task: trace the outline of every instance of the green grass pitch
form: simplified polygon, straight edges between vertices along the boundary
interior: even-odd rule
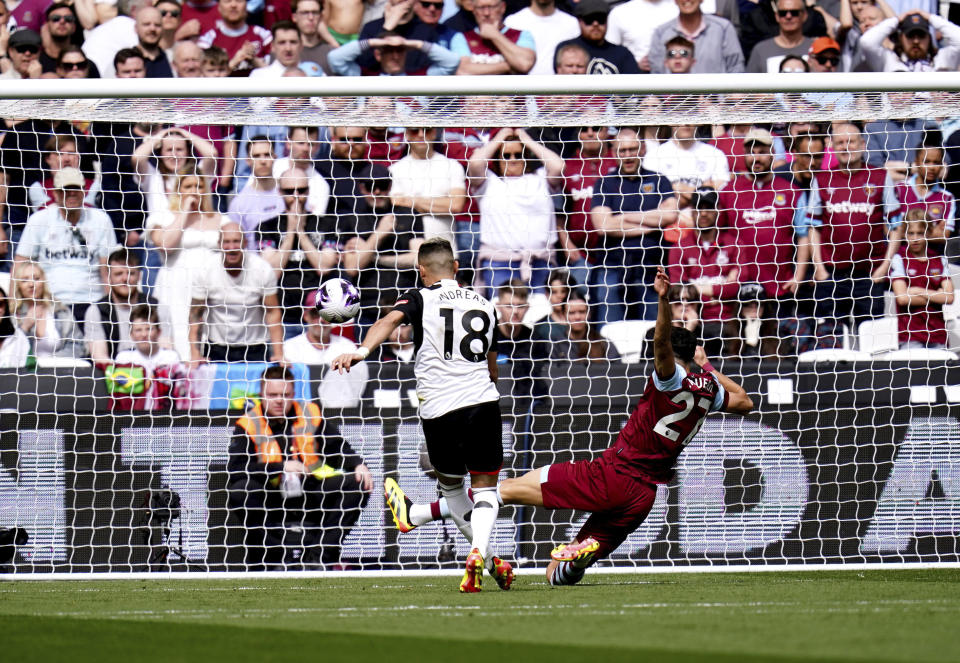
[[[294,663],[437,661],[484,661],[488,663],[674,661],[732,662],[785,661],[958,661],[960,652],[960,569],[772,573],[588,575],[578,587],[550,588],[539,575],[519,575],[511,592],[501,592],[491,580],[482,594],[465,596],[457,592],[458,579],[450,576],[362,578],[199,580],[0,582],[0,659],[11,662],[38,661],[204,662],[287,661]]]

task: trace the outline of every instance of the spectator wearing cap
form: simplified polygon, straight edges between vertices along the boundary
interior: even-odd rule
[[[807,53],[807,63],[811,73],[834,73],[840,71],[841,55],[840,45],[833,38],[824,36],[814,39]],[[827,108],[837,111],[843,110],[852,111],[856,100],[850,92],[815,92],[811,91],[800,94],[803,105],[795,110],[801,110],[809,107],[820,108]],[[796,98],[792,95],[784,95],[781,99],[789,107]]]
[[[361,299],[361,325],[366,326],[376,319],[382,294],[396,291],[403,292],[415,286],[418,277],[415,269],[417,252],[424,238],[423,217],[414,213],[410,207],[397,204],[392,199],[391,172],[383,165],[375,163],[366,167],[359,177],[359,189],[361,196],[356,214],[344,221],[341,237],[346,238],[343,266],[345,273],[359,286]]]
[[[531,0],[529,6],[506,17],[503,24],[509,28],[527,32],[533,36],[536,48],[536,61],[529,73],[536,75],[548,75],[554,73],[554,56],[558,45],[565,40],[576,38],[580,33],[579,24],[573,16],[557,8],[554,0]]]
[[[667,56],[666,45],[673,37],[682,36],[692,42],[700,55],[692,66],[691,73],[740,73],[744,71],[745,65],[743,55],[734,26],[727,20],[717,16],[705,14],[701,11],[702,0],[675,0],[680,13],[677,18],[661,25],[655,30],[651,39],[649,58],[652,73],[664,73],[666,69],[664,62]]]
[[[810,66],[811,72],[816,73],[830,73],[840,71],[840,45],[833,39],[829,37],[819,37],[814,40],[809,49],[807,61]]]
[[[752,73],[778,73],[780,61],[787,55],[806,55],[814,39],[804,35],[804,23],[807,18],[807,10],[803,0],[775,0],[776,20],[779,30],[776,36],[761,41],[754,46],[747,62],[746,71]]]
[[[351,340],[335,333],[333,325],[322,319],[316,307],[317,290],[311,290],[307,295],[302,308],[302,317],[304,330],[301,334],[287,339],[284,343],[284,357],[288,362],[305,364],[311,366],[323,366],[328,368],[334,359],[341,354],[355,352],[359,346]],[[324,373],[317,390],[317,396],[323,408],[345,408],[358,406],[369,377],[369,367],[367,362],[361,362],[345,373],[329,370]]]
[[[286,327],[286,337],[300,333],[300,308],[308,292],[319,287],[323,277],[337,267],[341,259],[342,248],[337,239],[331,220],[309,213],[309,176],[303,169],[293,166],[277,176],[279,192],[284,200],[284,213],[262,222],[254,232],[255,248],[274,270],[280,285],[280,301],[284,310],[283,321]]]
[[[677,35],[668,40],[665,46],[664,59],[662,65],[663,69],[668,73],[673,74],[684,74],[691,73],[696,62],[694,43],[682,35]]]
[[[40,35],[29,29],[21,28],[10,35],[7,45],[7,52],[5,56],[10,62],[10,68],[0,75],[0,79],[34,79],[42,77],[43,69],[39,59],[42,44]]]
[[[574,15],[578,18],[579,36],[559,43],[556,52],[568,45],[575,44],[585,49],[589,56],[586,74],[633,74],[640,73],[637,63],[630,50],[621,45],[612,43],[606,40],[608,17],[610,10],[607,0],[582,0],[574,6]]]
[[[391,197],[394,205],[411,209],[422,216],[424,238],[439,236],[448,240],[452,246],[456,246],[454,234],[455,215],[460,214],[466,208],[466,181],[465,170],[460,163],[437,152],[436,145],[439,138],[439,130],[431,127],[407,127],[405,131],[405,140],[409,153],[389,167],[392,182]]]
[[[652,287],[657,268],[663,263],[662,229],[677,221],[677,199],[668,177],[642,167],[645,145],[634,128],[621,128],[614,142],[614,154],[617,160],[617,168],[606,173],[594,187],[590,220],[602,239],[597,249],[598,258],[591,270],[590,298],[596,309],[596,320],[602,324],[632,318],[655,319],[658,298]]]
[[[703,325],[700,339],[704,346],[708,356],[723,356],[723,326],[735,316],[735,311],[728,301],[736,299],[740,287],[738,281],[740,274],[736,248],[728,243],[728,237],[721,237],[717,227],[719,196],[715,189],[703,188],[692,193],[692,200],[694,231],[682,234],[678,243],[668,254],[668,272],[672,283],[690,283],[696,288],[702,304],[700,315]]]
[[[862,34],[859,43],[868,67],[873,71],[955,71],[960,63],[960,27],[938,16],[919,10],[911,10],[897,18],[887,18]],[[931,27],[941,35],[939,47],[932,42]],[[884,46],[884,41],[889,38],[893,41],[893,50]]]
[[[450,75],[455,74],[460,63],[460,56],[444,47],[434,43],[409,39],[393,33],[383,33],[375,38],[352,41],[329,52],[327,58],[330,68],[335,74],[343,76],[359,76],[365,73],[359,61],[362,54],[372,51],[376,64],[375,68],[366,72],[389,76],[422,74],[429,75]],[[421,52],[426,62],[426,68],[417,70],[407,68],[411,60],[407,55],[410,50]],[[418,59],[412,62],[422,62]]]
[[[107,257],[117,244],[113,226],[108,215],[101,210],[84,207],[84,176],[77,168],[63,168],[54,175],[54,204],[31,215],[28,219],[14,257],[15,264],[29,260],[39,264],[46,274],[52,294],[60,301],[71,306],[76,319],[82,322],[87,307],[102,297],[107,279]]]
[[[457,73],[468,75],[527,74],[533,67],[537,59],[535,39],[529,32],[510,28],[504,25],[503,19],[506,8],[506,0],[473,0],[473,11],[478,23],[477,28],[465,33],[459,33],[452,38],[450,48],[462,58]]]
[[[776,337],[777,320],[795,316],[794,296],[800,283],[806,280],[810,252],[807,223],[806,194],[773,172],[773,136],[764,129],[752,128],[744,138],[746,172],[737,176],[719,195],[719,227],[730,239],[736,250],[741,282],[753,282],[761,285],[768,300],[765,337]]]

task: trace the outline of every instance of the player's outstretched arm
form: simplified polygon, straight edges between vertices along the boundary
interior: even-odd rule
[[[380,319],[371,327],[362,344],[355,353],[346,353],[339,356],[332,362],[331,368],[341,373],[349,371],[352,365],[366,359],[372,351],[389,338],[396,328],[404,322],[405,314],[395,309]]]
[[[668,276],[662,267],[658,267],[653,287],[658,296],[658,314],[654,334],[654,365],[657,376],[661,380],[666,380],[672,377],[676,371],[676,363],[671,341],[672,315],[669,302],[667,298],[667,293],[671,284]]]
[[[741,385],[714,368],[710,363],[702,346],[698,346],[695,352],[694,360],[702,369],[715,375],[727,392],[727,402],[724,412],[744,415],[750,412],[754,407],[753,401]]]

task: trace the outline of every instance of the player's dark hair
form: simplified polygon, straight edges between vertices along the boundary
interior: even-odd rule
[[[261,378],[261,382],[268,380],[283,380],[289,382],[294,382],[295,378],[291,369],[288,366],[274,365],[266,368]]]
[[[455,256],[451,245],[449,241],[440,237],[433,237],[423,242],[418,251],[418,264],[425,266],[432,272],[436,274],[440,274],[454,271]]]
[[[681,327],[673,327],[671,331],[671,343],[673,350],[675,356],[682,361],[687,362],[692,362],[698,343],[698,339],[692,332],[685,328]]]

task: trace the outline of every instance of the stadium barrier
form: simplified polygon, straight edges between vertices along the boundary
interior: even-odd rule
[[[650,518],[607,563],[623,568],[654,566],[960,562],[960,366],[924,366],[874,362],[868,372],[855,364],[803,366],[791,373],[768,371],[753,364],[723,366],[760,399],[758,411],[745,420],[712,416],[679,461],[675,481],[664,487]],[[55,378],[58,397],[44,399],[35,412],[15,411],[13,383],[54,377],[42,374],[0,376],[0,526],[25,526],[32,538],[13,560],[12,573],[243,570],[242,531],[226,512],[226,459],[233,414],[225,412],[101,416],[95,408],[106,399],[88,395],[95,375]],[[535,400],[503,399],[507,475],[549,463],[584,458],[609,446],[645,385],[648,367],[642,364],[590,368],[555,364],[541,379],[550,390]],[[419,468],[418,451],[422,437],[408,393],[414,384],[411,367],[398,364],[376,365],[360,408],[325,412],[368,463],[378,484],[386,474],[397,476],[414,499],[433,499],[435,485]],[[377,490],[344,545],[344,562],[366,569],[455,567],[457,561],[444,561],[444,527],[433,523],[401,537],[392,526]],[[507,510],[497,525],[496,547],[522,564],[542,563],[551,545],[572,536],[582,519],[574,514],[534,509]],[[151,533],[150,498],[167,488],[178,494],[182,505],[167,534]],[[164,563],[156,563],[157,549],[167,547],[174,551]],[[323,378],[323,369],[312,370],[312,393]],[[452,541],[461,538],[451,524],[445,528]],[[466,543],[455,543],[461,557]]]

